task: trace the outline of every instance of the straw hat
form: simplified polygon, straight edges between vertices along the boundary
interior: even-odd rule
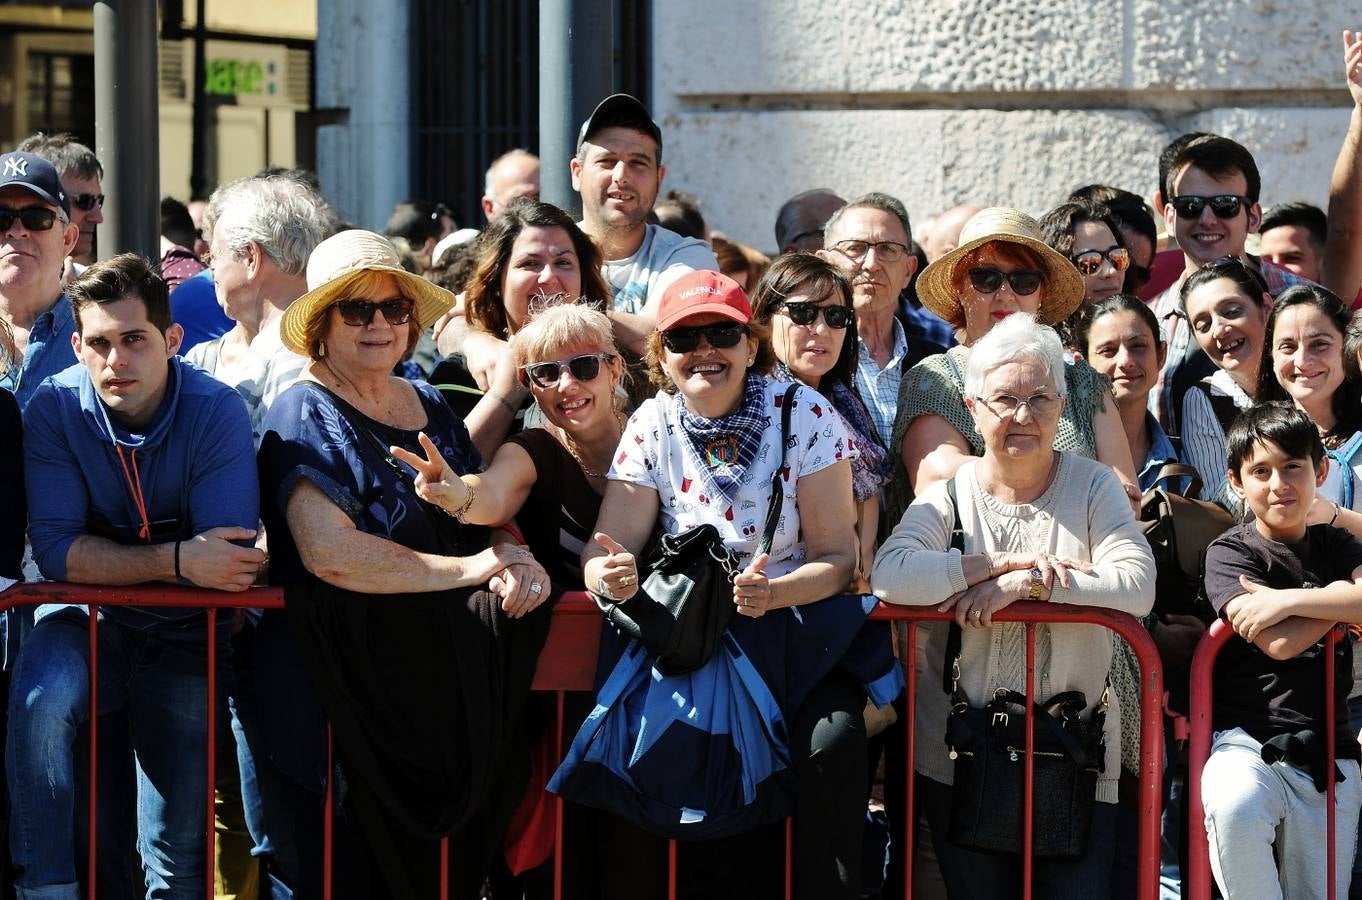
[[[414,315],[422,330],[432,324],[454,305],[455,297],[452,293],[402,268],[397,251],[390,241],[378,234],[362,230],[347,230],[336,234],[317,245],[309,256],[306,273],[309,291],[289,305],[281,320],[280,333],[282,343],[289,349],[304,356],[309,355],[306,338],[308,324],[337,300],[347,299],[351,289],[365,272],[381,272],[391,275],[401,295],[415,302]]]
[[[1081,304],[1085,291],[1082,277],[1071,261],[1041,241],[1039,222],[1017,209],[993,207],[982,210],[969,219],[961,230],[958,246],[923,269],[916,283],[918,298],[931,311],[946,321],[960,321],[961,305],[952,281],[952,275],[958,262],[968,253],[986,243],[993,241],[1017,244],[1034,252],[1040,259],[1045,272],[1044,300],[1037,313],[1037,320],[1043,324],[1054,324],[1063,320]]]

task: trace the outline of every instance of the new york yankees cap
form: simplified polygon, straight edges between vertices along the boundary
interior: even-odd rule
[[[0,156],[0,189],[8,187],[23,187],[47,203],[60,207],[69,220],[70,214],[70,202],[57,171],[50,162],[32,153],[14,151]]]

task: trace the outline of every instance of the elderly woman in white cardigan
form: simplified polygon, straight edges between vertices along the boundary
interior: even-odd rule
[[[950,548],[956,513],[944,482],[931,487],[915,500],[875,558],[872,580],[875,595],[890,603],[952,610],[961,629],[959,685],[973,707],[984,706],[1000,689],[1025,692],[1025,625],[992,622],[992,616],[1015,601],[1027,599],[1106,607],[1139,616],[1149,612],[1154,598],[1154,563],[1118,477],[1109,466],[1051,448],[1065,397],[1063,347],[1055,331],[1018,312],[997,325],[972,348],[965,377],[965,402],[986,445],[982,456],[963,465],[954,477],[964,553]],[[936,626],[928,643],[925,674],[918,681],[916,721],[916,770],[942,873],[952,897],[1007,897],[1020,895],[1021,857],[968,850],[947,841],[954,768],[943,736],[950,705],[942,680],[948,628]],[[1105,769],[1099,777],[1085,856],[1076,860],[1036,860],[1036,897],[1105,896],[1115,845],[1120,710],[1112,692],[1105,722]],[[1087,701],[1086,720],[1102,698],[1113,649],[1112,633],[1098,625],[1059,624],[1037,626],[1034,699],[1043,700],[1065,691],[1081,691]]]

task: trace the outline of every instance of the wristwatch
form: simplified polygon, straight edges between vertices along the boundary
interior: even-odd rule
[[[1035,601],[1040,599],[1044,583],[1042,573],[1038,567],[1032,567],[1028,573],[1031,578],[1029,592],[1026,599]]]

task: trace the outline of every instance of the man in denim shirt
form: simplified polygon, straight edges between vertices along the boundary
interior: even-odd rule
[[[72,365],[76,360],[70,340],[74,325],[69,305],[63,300],[61,280],[66,259],[76,246],[80,230],[71,220],[70,201],[52,164],[33,154],[16,151],[0,156],[0,256],[0,315],[12,338],[11,357],[0,380],[0,385],[13,391],[22,409],[43,379]]]

